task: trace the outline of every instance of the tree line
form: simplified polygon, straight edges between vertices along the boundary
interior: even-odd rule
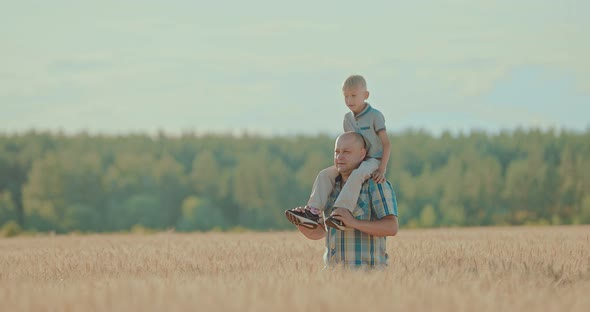
[[[162,132],[152,136],[145,134],[107,135],[74,134],[30,131],[25,133],[0,134],[0,224],[15,224],[28,231],[83,232],[125,231],[137,226],[158,230],[173,228],[179,231],[231,230],[237,227],[259,230],[278,230],[292,228],[282,213],[286,209],[305,204],[316,174],[332,163],[334,135],[264,137],[246,134],[236,135],[186,133],[174,136]],[[423,130],[409,130],[391,135],[392,155],[386,175],[394,187],[399,205],[399,219],[402,227],[415,227],[590,223],[590,129],[583,132],[530,129],[517,129],[493,134],[477,131],[454,135],[448,132],[435,136]]]

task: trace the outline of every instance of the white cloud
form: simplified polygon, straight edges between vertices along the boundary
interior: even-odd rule
[[[577,1],[478,1],[403,1],[369,1],[358,7],[349,7],[335,2],[278,4],[270,1],[239,2],[231,13],[223,3],[182,3],[146,2],[141,4],[115,1],[90,4],[70,3],[66,6],[54,3],[34,7],[20,3],[7,4],[0,17],[13,27],[0,29],[2,57],[0,61],[0,103],[45,106],[51,102],[68,112],[82,103],[88,107],[78,113],[81,119],[87,111],[140,112],[147,127],[158,114],[174,121],[175,115],[157,109],[161,103],[188,111],[185,117],[189,121],[201,118],[188,103],[219,103],[207,108],[210,115],[219,119],[215,124],[212,117],[199,123],[213,127],[252,126],[248,112],[256,109],[269,118],[306,118],[305,112],[313,110],[322,117],[307,118],[313,129],[339,129],[341,102],[338,86],[347,73],[358,72],[367,75],[373,92],[371,98],[392,116],[391,120],[399,123],[416,111],[435,111],[440,108],[490,116],[486,109],[474,104],[474,100],[488,93],[514,69],[529,65],[575,77],[574,83],[584,94],[590,94],[590,41],[585,34],[590,25],[584,14],[590,7],[589,3]],[[288,127],[288,120],[263,127]],[[339,120],[334,126],[325,124],[326,117]],[[224,126],[218,124],[227,116],[228,123]],[[56,123],[74,121],[56,118]],[[88,121],[100,125],[99,118]],[[503,124],[499,117],[490,117]]]

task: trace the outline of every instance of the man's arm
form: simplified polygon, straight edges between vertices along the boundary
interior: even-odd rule
[[[394,236],[398,233],[397,203],[393,189],[388,181],[382,184],[377,184],[369,179],[369,189],[371,210],[378,220],[368,221],[355,219],[349,210],[342,208],[338,208],[331,214],[340,220],[348,227],[354,228],[365,233],[376,236]]]
[[[390,236],[395,236],[398,231],[398,218],[394,215],[388,215],[378,220],[371,221],[359,220],[353,217],[349,210],[342,208],[338,208],[331,214],[335,219],[340,220],[348,227],[353,228],[365,233],[379,237]]]
[[[322,225],[320,225],[315,229],[311,229],[301,226],[297,226],[298,230],[305,236],[309,239],[314,240],[318,240],[323,238],[326,236],[326,232]]]

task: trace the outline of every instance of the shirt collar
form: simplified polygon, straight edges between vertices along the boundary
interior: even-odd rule
[[[371,105],[369,103],[365,102],[366,106],[363,111],[361,111],[358,115],[354,115],[355,118],[359,118],[368,113],[371,109]]]

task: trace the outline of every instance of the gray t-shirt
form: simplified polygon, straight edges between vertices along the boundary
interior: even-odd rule
[[[367,157],[381,159],[383,155],[383,146],[381,140],[378,135],[378,131],[386,129],[384,117],[382,113],[376,109],[371,107],[368,103],[362,112],[355,116],[351,111],[344,115],[343,127],[345,132],[350,131],[354,131],[360,134],[364,137],[367,147]]]

